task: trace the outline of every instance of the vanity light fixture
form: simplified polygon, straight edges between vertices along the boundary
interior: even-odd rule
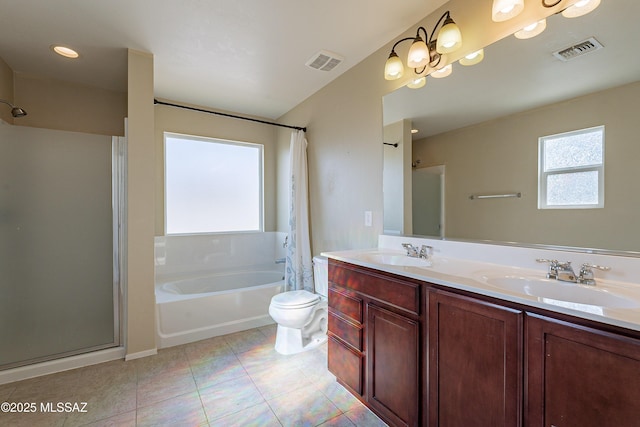
[[[479,63],[480,62],[484,59],[484,51],[485,50],[481,49],[479,50],[471,53],[467,55],[466,55],[458,61],[461,65],[468,66],[474,65]]]
[[[52,45],[51,48],[57,54],[67,58],[75,59],[79,57],[79,53],[73,49],[70,48],[65,46],[59,45]]]
[[[532,38],[542,33],[546,28],[546,19],[541,20],[527,26],[513,34],[517,39],[527,39]]]
[[[407,58],[407,66],[414,69],[416,74],[420,74],[424,72],[428,66],[434,68],[440,63],[443,54],[454,52],[459,49],[462,44],[461,31],[450,16],[450,12],[446,11],[439,19],[430,35],[426,29],[421,26],[417,29],[416,36],[400,39],[393,46],[388,59],[385,65],[384,74],[385,80],[395,80],[401,78],[404,72],[404,66],[401,60],[395,52],[396,47],[403,41],[412,40],[413,42],[409,50]],[[443,24],[435,38],[436,31],[441,23]],[[423,34],[424,38],[420,35]]]

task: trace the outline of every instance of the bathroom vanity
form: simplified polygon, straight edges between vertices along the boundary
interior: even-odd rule
[[[632,300],[623,308],[594,313],[583,312],[590,304],[555,306],[552,299],[521,297],[512,292],[489,289],[470,273],[469,264],[460,263],[460,276],[456,276],[456,261],[448,262],[443,269],[410,265],[388,251],[384,261],[358,251],[329,254],[329,321],[328,368],[348,390],[391,426],[640,426],[640,309]],[[483,275],[496,267],[485,263],[475,263],[474,268],[482,267]]]

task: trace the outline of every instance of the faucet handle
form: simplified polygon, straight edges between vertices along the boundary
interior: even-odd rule
[[[433,247],[428,245],[422,245],[420,250],[419,257],[428,260],[431,258],[433,251]]]
[[[594,274],[592,270],[594,268],[603,271],[608,271],[612,268],[593,264],[583,263],[581,267],[577,281],[579,283],[587,285],[596,285],[595,281]]]
[[[589,269],[594,268],[603,271],[607,271],[611,270],[611,267],[597,265],[588,263],[584,263],[583,265],[582,263],[582,268]]]
[[[547,278],[552,279],[557,279],[558,275],[559,262],[558,260],[537,258],[535,262],[544,263],[548,263],[549,265],[549,270],[546,276]]]
[[[409,243],[402,243],[402,247],[407,251],[407,256],[413,257],[417,257],[418,255],[418,248]]]

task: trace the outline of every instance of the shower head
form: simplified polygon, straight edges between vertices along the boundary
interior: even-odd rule
[[[27,115],[27,112],[23,109],[19,107],[13,107],[11,111],[11,113],[14,118],[23,117]]]
[[[3,103],[10,106],[12,108],[11,113],[14,118],[16,118],[23,117],[27,115],[27,113],[24,109],[15,106],[9,102],[5,100],[0,99],[0,103]]]

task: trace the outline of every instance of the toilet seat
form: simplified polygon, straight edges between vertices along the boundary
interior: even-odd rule
[[[303,290],[298,290],[296,291],[290,291],[281,293],[274,296],[271,300],[271,305],[281,309],[300,309],[309,307],[315,305],[320,299],[319,295]]]

